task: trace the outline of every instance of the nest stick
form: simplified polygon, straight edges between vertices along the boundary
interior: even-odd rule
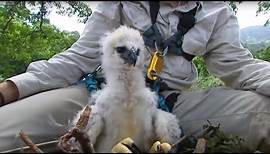
[[[82,149],[84,153],[95,153],[95,151],[91,143],[91,141],[88,135],[83,131],[79,129],[75,128],[74,130],[73,128],[73,133],[72,133],[73,135],[80,144]]]
[[[72,129],[67,133],[62,136],[59,141],[58,146],[60,149],[66,152],[71,152],[75,149],[74,148],[69,142],[72,137],[74,137],[80,144],[83,151],[89,153],[93,153],[94,151],[93,147],[90,140],[89,136],[83,131],[86,127],[88,123],[91,111],[91,108],[87,105],[84,109],[77,122],[74,128]]]
[[[193,153],[205,153],[206,151],[206,147],[207,141],[203,138],[199,138],[201,139],[198,139],[195,149]]]
[[[180,144],[186,139],[187,139],[187,136],[186,135],[184,136],[177,141],[176,143],[172,144],[172,148],[173,148]]]
[[[22,140],[23,140],[26,145],[28,145],[31,150],[36,153],[44,153],[42,150],[37,147],[37,144],[36,146],[28,136],[29,135],[25,134],[22,130],[19,134]]]
[[[77,122],[75,127],[81,130],[85,129],[88,123],[88,122],[90,115],[92,109],[87,105],[84,109],[81,115],[80,116],[79,120]]]
[[[31,149],[28,147],[30,146],[26,146],[24,147],[12,149],[5,151],[0,151],[0,153],[18,153],[23,150],[23,151]],[[51,140],[53,141],[44,142],[36,144],[37,147],[44,147],[50,145],[56,144],[60,141],[58,140]]]

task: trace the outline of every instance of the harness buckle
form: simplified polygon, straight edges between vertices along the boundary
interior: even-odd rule
[[[102,70],[102,69],[101,65],[98,65],[96,69],[95,68],[94,72],[101,72]]]
[[[160,74],[163,68],[164,62],[163,55],[160,54],[159,51],[155,51],[155,52],[151,60],[151,62],[148,68],[147,73],[147,77],[152,80],[157,80],[158,77],[156,76]]]

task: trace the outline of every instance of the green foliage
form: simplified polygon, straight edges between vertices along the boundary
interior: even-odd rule
[[[203,153],[253,153],[254,151],[249,148],[246,144],[245,139],[241,138],[238,136],[226,133],[220,129],[223,127],[219,124],[218,123],[215,127],[209,120],[207,120],[208,124],[204,125],[203,124],[203,129],[201,132],[197,132],[198,136],[195,137],[193,134],[187,135],[181,139],[181,143],[180,141],[176,146],[176,152],[179,153],[194,153],[199,140],[205,140],[203,141],[207,144],[201,144],[200,149],[205,149],[205,151],[204,152],[200,151]]]
[[[234,12],[236,15],[238,10],[237,6],[237,2],[240,4],[241,2],[242,1],[229,1],[227,2]]]
[[[4,81],[4,79],[0,74],[0,82]]]
[[[267,13],[269,11],[270,7],[270,2],[268,1],[259,1],[258,4],[258,9],[256,13],[258,14],[259,13],[264,12],[262,13]]]
[[[203,135],[199,137],[202,138],[204,138],[207,142],[207,144],[206,149],[207,153],[216,153],[220,152],[225,153],[249,153],[253,152],[248,147],[244,145],[244,140],[241,138],[237,136],[235,136],[231,134],[227,134],[223,132],[220,128],[220,125],[214,126],[208,121],[209,122],[209,126],[208,124],[203,126],[204,130]]]
[[[198,72],[198,77],[196,81],[196,82],[191,89],[194,90],[201,89],[205,89],[210,87],[214,87],[218,86],[223,85],[223,82],[219,79],[212,75],[207,69],[204,63],[203,57],[199,56],[198,56],[193,59],[193,61],[194,63],[197,68]]]
[[[270,45],[269,47],[265,49],[260,51],[253,54],[255,58],[261,59],[267,61],[269,61],[270,63]]]
[[[262,13],[264,14],[268,13],[268,12],[270,9],[270,2],[268,1],[259,1],[258,4],[258,11],[257,9],[256,14],[257,16]],[[270,25],[270,18],[266,21],[265,26]]]
[[[196,57],[195,57],[193,61],[197,68],[198,72],[198,79],[197,79],[195,84],[193,85],[192,90],[203,89],[207,89],[207,88],[219,86],[224,85],[224,83],[219,79],[214,76],[209,72],[204,64],[204,61],[202,57],[200,56]],[[270,62],[270,46],[267,46],[269,47],[260,51],[254,52],[252,52],[254,58],[265,60]]]
[[[270,8],[270,2],[268,1],[258,1],[257,4],[258,8],[256,12],[256,14],[257,16],[262,13],[265,14],[269,12]],[[237,3],[239,4],[243,2],[241,1],[226,1],[231,8],[234,12],[236,15],[238,10]],[[264,25],[266,25],[264,26],[270,25],[270,18],[269,18]]]
[[[0,5],[4,6],[7,15],[11,18],[18,18],[18,17],[23,20],[22,21],[30,23],[34,23],[41,20],[45,19],[47,15],[49,15],[52,9],[55,8],[59,11],[55,12],[61,15],[66,15],[70,16],[75,15],[79,18],[79,22],[81,22],[85,23],[88,19],[92,12],[90,8],[83,2],[79,1],[6,1],[5,3],[1,4]]]
[[[268,42],[260,42],[254,43],[256,42],[252,43],[242,43],[243,47],[247,48],[247,49],[253,53],[255,53],[259,51],[263,50],[270,46],[270,41]]]
[[[0,80],[24,72],[28,65],[32,62],[37,60],[48,59],[57,53],[61,52],[65,50],[71,46],[79,37],[78,32],[62,32],[45,20],[41,21],[33,20],[33,15],[25,6],[22,2],[8,2],[4,5],[0,5],[0,67]],[[36,28],[39,27],[41,22],[43,22],[42,29],[37,30]],[[29,3],[35,3],[30,1],[29,1]]]
[[[193,59],[193,61],[197,68],[198,72],[198,78],[196,81],[196,82],[191,89],[193,90],[202,89],[207,89],[207,88],[219,86],[224,85],[224,83],[219,79],[214,76],[209,72],[204,64],[204,62],[203,57],[199,56]],[[268,48],[262,50],[257,52],[252,52],[254,58],[265,60],[270,62],[270,46],[268,46]]]
[[[66,1],[64,2],[68,4],[68,7],[65,7],[65,5],[63,5],[63,1],[59,2],[55,1],[54,2],[50,2],[52,3],[56,6],[58,11],[55,13],[58,13],[62,15],[69,15],[67,16],[77,15],[79,22],[86,23],[86,22],[91,14],[92,13],[90,8],[84,3],[80,1]]]

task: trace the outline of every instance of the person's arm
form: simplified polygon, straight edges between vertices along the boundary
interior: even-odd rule
[[[6,79],[11,81],[15,84],[18,89],[19,94],[19,98],[21,98],[40,92],[47,90],[64,87],[68,86],[77,82],[81,78],[83,74],[88,73],[93,71],[96,66],[100,64],[100,51],[99,40],[106,32],[110,31],[119,26],[120,22],[119,13],[119,2],[101,2],[102,4],[97,6],[97,8],[90,17],[80,38],[67,50],[54,56],[48,60],[44,60],[33,62],[29,65],[26,72],[22,74]],[[5,93],[5,89],[1,93]]]
[[[214,74],[222,80],[226,85],[231,87],[235,89],[244,90],[251,90],[264,95],[270,96],[270,64],[269,62],[257,59],[254,59],[252,55],[247,49],[243,48],[240,42],[240,33],[238,22],[236,17],[233,13],[230,8],[224,9],[224,7],[217,17],[212,34],[207,44],[206,53],[204,57],[208,69]]]
[[[0,83],[0,107],[5,105],[18,99],[19,95],[19,94],[18,90],[16,86],[13,82],[9,81],[5,81],[5,82]]]

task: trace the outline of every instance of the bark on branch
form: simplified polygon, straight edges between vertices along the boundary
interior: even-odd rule
[[[84,130],[86,127],[87,126],[91,111],[91,108],[88,106],[86,106],[75,126],[75,127],[61,137],[60,138],[58,145],[58,146],[62,151],[67,152],[72,152],[80,150],[77,148],[79,147],[74,146],[74,143],[72,146],[72,139],[74,139],[80,143],[80,146],[83,152],[88,153],[93,153],[95,152],[90,139],[86,132]]]
[[[203,138],[199,138],[201,139],[198,139],[195,149],[193,153],[205,153],[206,151],[206,147],[207,141]]]
[[[45,153],[43,151],[36,146],[28,136],[29,135],[26,135],[22,130],[19,134],[21,138],[24,142],[27,146],[28,145],[31,150],[35,153]]]

